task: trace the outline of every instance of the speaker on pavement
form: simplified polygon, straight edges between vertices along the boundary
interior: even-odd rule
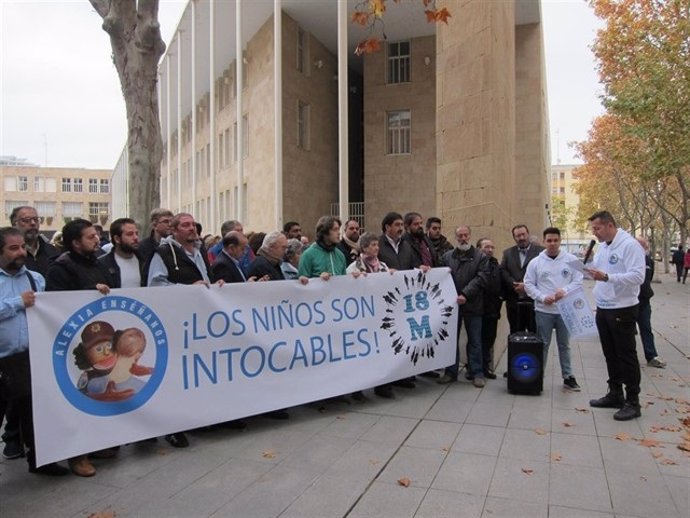
[[[534,334],[527,332],[515,332],[508,337],[508,373],[507,378],[508,392],[516,394],[531,394],[538,395],[543,391],[543,375],[544,371],[543,356],[544,343]]]

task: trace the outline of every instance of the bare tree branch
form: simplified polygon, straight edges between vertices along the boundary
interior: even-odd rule
[[[101,17],[101,18],[105,18],[108,13],[110,9],[110,4],[109,0],[88,0],[92,6]]]

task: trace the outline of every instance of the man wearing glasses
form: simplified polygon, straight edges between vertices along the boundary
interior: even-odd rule
[[[39,231],[40,227],[40,219],[35,208],[28,206],[22,206],[14,208],[10,216],[10,224],[15,227],[23,233],[27,254],[25,265],[27,269],[46,275],[49,264],[59,255],[59,251],[53,246],[48,241]]]

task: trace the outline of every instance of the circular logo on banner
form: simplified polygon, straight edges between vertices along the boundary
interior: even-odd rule
[[[615,254],[611,254],[611,255],[609,258],[609,263],[612,265],[616,264],[619,260],[619,257]]]
[[[132,298],[117,296],[108,296],[84,306],[71,315],[59,331],[53,343],[53,368],[57,382],[65,398],[76,408],[86,413],[99,416],[119,415],[137,409],[148,401],[158,388],[163,379],[167,364],[168,345],[166,332],[159,318],[148,306]]]
[[[577,309],[582,309],[585,307],[585,303],[583,299],[578,298],[573,302],[573,306]]]
[[[409,356],[413,364],[417,363],[421,357],[434,357],[436,347],[449,338],[447,329],[449,317],[452,315],[455,303],[455,292],[452,301],[446,301],[439,284],[431,284],[424,272],[417,271],[413,273],[405,273],[402,278],[403,282],[394,289],[387,292],[383,297],[387,306],[386,315],[382,318],[380,328],[388,333],[394,354],[404,353]],[[453,343],[456,337],[450,337]]]

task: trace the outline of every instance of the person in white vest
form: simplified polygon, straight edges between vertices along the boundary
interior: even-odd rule
[[[641,372],[637,355],[635,338],[640,286],[645,278],[645,254],[641,245],[628,233],[617,227],[614,217],[607,211],[600,211],[592,215],[588,220],[591,226],[592,232],[600,244],[591,267],[584,270],[597,282],[593,292],[597,307],[596,323],[607,367],[609,390],[605,396],[590,401],[590,406],[598,408],[616,408],[620,409],[614,414],[614,420],[625,421],[641,416],[639,399]],[[625,396],[622,390],[625,384]]]
[[[564,297],[570,292],[582,285],[583,275],[568,263],[578,260],[574,255],[560,250],[561,238],[560,229],[551,226],[543,231],[544,244],[545,248],[536,258],[529,262],[524,279],[525,290],[528,296],[535,301],[535,310],[536,330],[538,335],[544,343],[544,364],[546,364],[553,331],[555,329],[564,388],[575,391],[580,391],[580,387],[576,380],[572,370],[569,342],[569,332],[561,316],[556,302]]]

